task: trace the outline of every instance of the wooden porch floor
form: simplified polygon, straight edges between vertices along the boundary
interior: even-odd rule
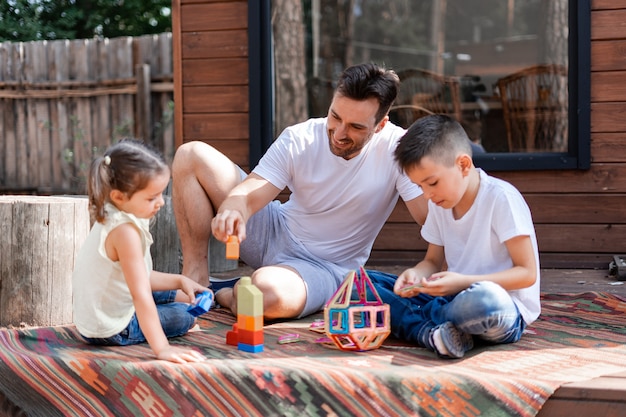
[[[590,380],[566,384],[560,387],[550,398],[539,412],[537,417],[583,417],[587,416],[620,417],[626,416],[626,373],[622,372],[597,378]],[[592,269],[577,270],[573,269],[542,269],[541,282],[541,292],[562,294],[569,293],[579,293],[592,291],[609,293],[623,296],[626,300],[626,282],[617,281],[608,275],[608,263],[606,270]],[[236,270],[212,274],[217,277],[226,278],[250,274],[252,270],[243,264]],[[371,269],[376,269],[397,274],[406,269],[408,265],[366,265]]]

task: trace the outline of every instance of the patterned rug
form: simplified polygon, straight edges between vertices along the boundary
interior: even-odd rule
[[[441,360],[426,350],[387,339],[381,348],[366,352],[344,352],[330,345],[315,342],[323,335],[310,331],[310,323],[321,315],[302,320],[270,324],[265,327],[264,353],[244,353],[225,343],[225,336],[235,319],[222,310],[213,311],[201,318],[201,330],[173,340],[175,344],[193,346],[206,355],[208,361],[197,364],[178,365],[155,360],[148,345],[129,347],[95,347],[82,344],[73,326],[0,331],[0,391],[13,410],[29,416],[300,416],[350,416],[365,415],[388,416],[533,416],[556,389],[564,383],[585,380],[626,370],[626,300],[604,293],[586,293],[574,295],[543,295],[543,314],[516,345],[480,346],[461,360]],[[301,341],[289,344],[277,344],[278,337],[299,332]]]

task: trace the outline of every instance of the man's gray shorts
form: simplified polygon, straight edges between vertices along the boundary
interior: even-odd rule
[[[255,269],[264,266],[284,265],[295,269],[304,281],[307,294],[306,304],[299,317],[303,317],[321,310],[338,288],[349,271],[313,255],[298,241],[294,238],[288,229],[281,211],[281,202],[273,201],[250,218],[246,225],[246,238],[240,245],[240,257],[249,266]]]

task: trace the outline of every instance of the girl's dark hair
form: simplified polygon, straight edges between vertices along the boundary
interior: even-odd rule
[[[119,190],[129,198],[136,192],[145,188],[150,180],[156,176],[170,171],[161,153],[142,142],[132,139],[123,139],[106,150],[104,155],[96,158],[91,165],[88,184],[88,194],[90,211],[95,220],[102,223],[106,216],[104,208],[106,202],[110,202],[110,194],[112,190]]]
[[[399,76],[392,70],[384,69],[373,63],[367,63],[350,67],[344,70],[338,81],[336,93],[340,94],[345,97],[355,100],[365,100],[371,98],[376,98],[379,104],[379,109],[376,115],[376,123],[380,122],[387,114],[397,95],[400,83]]]

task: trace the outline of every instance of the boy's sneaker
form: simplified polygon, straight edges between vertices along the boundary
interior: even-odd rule
[[[462,358],[466,352],[473,348],[473,340],[472,335],[461,331],[450,322],[446,322],[430,330],[429,341],[438,355],[445,358]]]
[[[240,277],[227,278],[223,279],[214,277],[209,277],[210,282],[212,287],[210,287],[213,291],[215,293],[224,288],[233,288],[234,286],[240,278]]]

